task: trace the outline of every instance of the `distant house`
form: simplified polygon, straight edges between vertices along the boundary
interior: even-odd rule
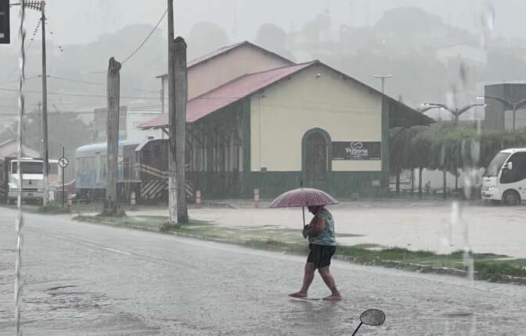
[[[144,112],[139,108],[133,108],[133,110],[127,106],[121,106],[119,113],[119,140],[132,140],[139,141],[147,139],[149,137],[161,138],[162,134],[161,131],[144,131],[139,129],[138,126],[142,123],[155,117],[160,114],[160,109],[157,111],[150,111],[146,108]],[[93,124],[94,130],[94,136],[93,143],[106,142],[107,122],[107,108],[98,108],[94,110],[94,120]]]
[[[430,118],[360,82],[318,61],[294,65],[247,44],[249,54],[262,53],[266,68],[278,63],[274,68],[245,74],[251,66],[256,67],[254,60],[245,59],[246,68],[225,76],[231,66],[235,69],[239,57],[216,59],[217,68],[212,67],[213,61],[208,60],[210,67],[207,79],[222,84],[199,95],[194,93],[187,106],[188,180],[195,190],[201,190],[203,198],[251,197],[255,189],[259,189],[262,197],[273,197],[284,191],[304,185],[325,190],[338,197],[348,198],[353,194],[370,195],[387,191],[389,186],[389,128],[413,125],[427,125],[433,122]],[[144,129],[168,129],[169,123],[166,113],[140,125]],[[238,73],[238,78],[226,80]]]
[[[17,157],[18,153],[18,144],[17,139],[11,139],[0,143],[0,158],[11,157]],[[35,158],[41,158],[39,151],[35,150],[24,145],[22,151],[23,151],[22,156],[26,157]]]

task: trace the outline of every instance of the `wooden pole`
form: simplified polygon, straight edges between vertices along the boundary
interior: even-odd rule
[[[168,194],[169,202],[169,220],[170,224],[177,224],[177,210],[176,161],[176,135],[175,100],[175,74],[174,51],[174,19],[173,0],[168,0],[168,49],[169,53],[168,58],[168,99],[169,129],[169,145],[170,149],[169,154],[169,190]]]
[[[62,181],[62,208],[64,208],[65,198],[65,178],[64,174],[65,168],[62,168],[62,175],[61,173]],[[62,148],[62,158],[66,157],[65,156],[65,151],[63,146]]]
[[[107,150],[108,148],[107,157],[107,178],[106,199],[104,213],[109,214],[115,214],[115,205],[117,201],[117,184],[118,162],[119,119],[120,95],[120,74],[121,64],[112,57],[109,61],[107,80]]]
[[[43,148],[43,201],[42,200],[43,205],[47,205],[49,202],[49,157],[48,134],[47,87],[47,67],[46,44],[46,31],[45,2],[41,1],[41,20],[42,42],[42,114]]]
[[[183,224],[188,223],[188,215],[186,197],[186,108],[188,97],[187,64],[187,45],[185,41],[182,37],[177,37],[174,42],[174,62],[175,84],[175,126],[176,132],[175,136],[176,140],[176,173],[177,195],[177,222]]]
[[[400,196],[400,177],[401,173],[400,164],[400,155],[399,154],[397,160],[396,165],[396,179],[395,190],[395,194],[398,196]],[[400,154],[399,152],[397,153]]]
[[[443,198],[446,199],[447,197],[447,171],[445,167],[443,169]]]
[[[423,168],[421,167],[419,167],[419,198],[422,199],[422,174]]]
[[[413,196],[414,192],[414,180],[415,178],[414,173],[415,169],[414,166],[411,170],[411,186],[410,193],[411,191],[411,196]]]

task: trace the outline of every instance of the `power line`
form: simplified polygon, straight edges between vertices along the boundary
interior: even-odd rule
[[[104,87],[107,85],[106,84],[99,82],[93,82],[85,81],[77,79],[68,78],[56,76],[48,75],[48,78],[56,79],[70,82],[99,86]],[[134,88],[130,88],[135,91],[154,93],[152,92],[159,92],[156,90],[145,90]]]
[[[48,95],[70,96],[73,97],[90,97],[103,98],[107,98],[107,95],[90,95],[88,94],[70,93],[48,92]],[[158,101],[159,97],[145,96],[147,97],[141,96],[122,96],[119,98],[128,99],[154,99]],[[14,92],[18,92],[18,90],[5,88],[0,88],[0,91]],[[22,92],[26,93],[35,94],[42,94],[42,92],[40,91],[31,91],[25,90]]]
[[[69,115],[88,114],[92,114],[95,112],[93,111],[70,111],[66,112],[48,112],[48,115]],[[4,114],[0,114],[0,117],[14,117],[19,115],[15,113],[6,113]],[[26,113],[25,115],[26,117],[33,116],[39,116],[42,114],[38,113]]]
[[[48,78],[56,79],[65,81],[79,83],[91,85],[102,86],[106,86],[102,83],[95,82],[91,82],[80,80],[72,79],[61,77],[56,76],[48,75]]]
[[[52,35],[53,35],[53,42],[55,46],[56,44],[56,33],[55,35],[54,31],[50,25],[50,27],[49,34]],[[61,44],[58,44],[58,50],[59,48],[60,52],[64,52],[64,49],[63,49]],[[49,26],[49,17],[46,17],[46,24],[48,24]]]
[[[150,38],[161,23],[166,15],[168,11],[168,8],[163,14],[156,25],[148,35],[134,52],[123,61],[122,64],[124,64],[134,56],[145,44]]]
[[[41,75],[36,75],[38,76],[34,76],[25,78],[25,81],[31,80],[39,78],[41,78]],[[19,80],[11,80],[13,81],[3,82],[6,83],[19,83]]]
[[[164,18],[167,14],[168,12],[168,8],[163,14],[155,26],[141,43],[128,57],[124,59],[125,60],[120,63],[123,65],[129,60],[143,47],[153,34],[162,22]],[[97,71],[89,72],[87,73],[96,74],[100,74],[108,72],[106,71],[108,70],[104,70],[102,71]]]
[[[89,111],[64,111],[48,112],[48,115],[69,115],[67,114],[74,115],[89,114],[93,114],[95,113],[94,109]],[[151,112],[156,110],[147,110],[155,107],[159,108],[162,106],[158,105],[160,106],[153,106],[137,107],[127,108],[127,111],[131,111],[131,112],[144,110],[147,112]],[[0,117],[15,117],[19,115],[18,113],[0,113]],[[41,114],[39,113],[32,112],[30,113],[26,113],[26,116],[36,116]]]
[[[40,27],[41,22],[39,19],[33,33],[32,38],[31,38],[26,50],[25,51],[26,57],[30,50],[33,42],[38,31]],[[9,75],[1,82],[3,83],[7,82],[14,74],[18,68],[20,66],[16,65]]]

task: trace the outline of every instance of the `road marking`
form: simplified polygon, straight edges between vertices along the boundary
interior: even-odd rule
[[[119,250],[110,248],[103,248],[106,250],[113,252],[122,254],[126,255],[130,255],[132,254],[124,251]]]

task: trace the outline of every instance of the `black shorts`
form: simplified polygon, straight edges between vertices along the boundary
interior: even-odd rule
[[[316,268],[322,268],[330,266],[331,263],[331,259],[334,254],[336,250],[336,246],[332,246],[313,244],[309,244],[309,248],[310,252],[307,259],[307,263],[314,263]]]

